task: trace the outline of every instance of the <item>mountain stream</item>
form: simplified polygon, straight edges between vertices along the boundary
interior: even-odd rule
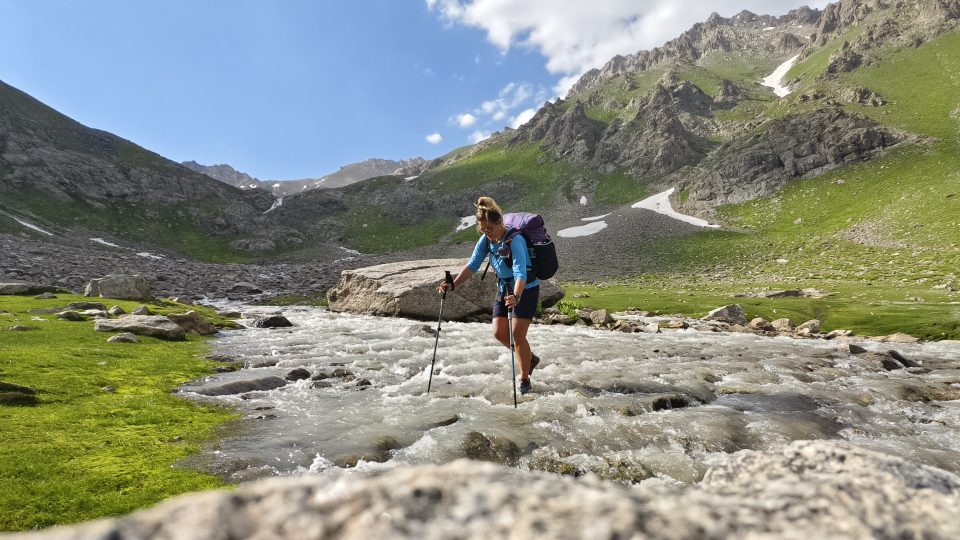
[[[426,394],[436,323],[335,313],[319,308],[284,308],[294,328],[226,331],[215,343],[215,353],[233,358],[242,370],[210,376],[180,389],[185,396],[235,407],[244,416],[216,446],[205,449],[193,464],[235,482],[264,476],[339,471],[345,469],[374,470],[408,464],[441,463],[464,457],[496,460],[518,467],[577,475],[589,473],[629,483],[655,478],[665,482],[698,482],[714,456],[743,449],[770,449],[796,439],[836,438],[960,473],[960,345],[948,343],[895,344],[857,341],[872,352],[895,350],[923,367],[885,371],[875,359],[839,350],[835,341],[682,330],[629,334],[580,326],[531,325],[529,341],[543,361],[532,377],[534,391],[514,408],[509,351],[493,339],[490,324],[443,322],[431,392]],[[245,379],[282,378],[298,367],[312,376],[272,390],[212,397],[196,393],[214,386]]]

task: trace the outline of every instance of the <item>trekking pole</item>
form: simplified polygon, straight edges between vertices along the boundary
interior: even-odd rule
[[[513,395],[514,405],[516,409],[517,407],[516,371],[515,360],[515,346],[512,326],[512,322],[514,314],[513,308],[508,309],[508,322],[510,342],[511,360],[512,373]],[[504,290],[503,294],[506,295],[506,291]]]
[[[447,290],[444,289],[441,300],[435,344],[428,383],[427,393],[429,393],[431,388],[438,345],[441,328],[443,306]],[[444,282],[453,286],[453,278],[449,271],[445,271],[445,275]]]

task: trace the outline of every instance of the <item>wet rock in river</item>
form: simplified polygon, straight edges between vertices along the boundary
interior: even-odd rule
[[[252,323],[252,327],[261,328],[280,328],[293,327],[294,325],[285,317],[281,315],[272,315],[258,318]]]
[[[477,431],[471,431],[466,436],[461,445],[462,450],[465,456],[471,459],[482,461],[488,461],[513,466],[517,465],[522,451],[514,441],[501,437],[489,437]]]
[[[286,374],[285,379],[289,381],[296,381],[310,378],[311,376],[310,372],[304,368],[297,368],[290,371]]]
[[[238,394],[254,391],[266,391],[275,389],[286,385],[287,381],[274,376],[261,378],[230,382],[223,384],[205,387],[194,390],[196,393],[209,396],[214,396]]]
[[[960,399],[960,390],[944,383],[902,383],[896,388],[896,393],[899,398],[907,401],[916,402],[949,401]]]

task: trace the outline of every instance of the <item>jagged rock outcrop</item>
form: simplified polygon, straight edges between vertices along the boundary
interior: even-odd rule
[[[960,476],[838,441],[797,441],[770,452],[742,451],[722,459],[706,473],[702,484],[686,487],[668,485],[624,487],[592,476],[576,479],[545,473],[524,472],[492,464],[462,460],[441,466],[401,467],[373,475],[313,476],[273,479],[242,485],[236,491],[217,491],[185,496],[126,517],[17,535],[22,540],[78,540],[82,538],[149,538],[153,540],[224,538],[654,538],[668,540],[715,538],[950,538],[960,537]]]
[[[544,152],[574,163],[588,163],[603,170],[624,168],[639,176],[666,174],[699,160],[709,147],[705,137],[711,132],[712,121],[709,116],[714,104],[713,99],[689,81],[681,81],[668,86],[660,82],[640,103],[636,115],[628,122],[614,120],[605,130],[603,124],[588,118],[580,101],[570,105],[560,100],[546,105],[521,129],[514,133],[509,143],[543,141],[541,148]],[[664,82],[671,84],[668,77]]]
[[[695,62],[708,53],[738,51],[755,58],[770,55],[789,58],[789,53],[798,51],[805,42],[797,36],[807,37],[814,29],[820,12],[803,6],[780,17],[754,14],[748,11],[744,11],[731,18],[725,18],[714,13],[705,22],[696,24],[677,38],[649,51],[642,51],[626,56],[616,56],[601,68],[587,71],[568,92],[568,99],[583,94],[620,74],[670,65],[679,62]]]
[[[676,178],[680,190],[687,190],[686,208],[703,210],[718,204],[745,202],[759,196],[772,193],[793,179],[822,174],[842,165],[865,160],[879,152],[903,141],[905,136],[878,125],[869,119],[855,116],[838,109],[829,108],[769,121],[764,134],[744,137],[721,145],[699,164],[683,171]]]
[[[417,319],[437,319],[440,297],[435,288],[443,279],[445,270],[454,275],[463,267],[466,261],[462,259],[435,259],[433,260],[408,261],[344,271],[339,284],[327,293],[330,310],[376,315],[407,317]],[[448,320],[464,320],[489,315],[490,307],[497,292],[497,281],[495,275],[489,275],[482,282],[476,274],[472,279],[447,293],[443,309],[443,319]],[[542,282],[540,300],[543,306],[550,307],[563,297],[562,291],[550,280]]]

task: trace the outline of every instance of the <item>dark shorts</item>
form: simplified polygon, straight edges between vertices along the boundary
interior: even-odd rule
[[[540,285],[527,289],[522,293],[518,304],[514,310],[514,316],[523,319],[533,319],[535,315],[539,298]],[[493,318],[508,316],[508,310],[500,294],[498,294],[496,299],[493,304]]]

